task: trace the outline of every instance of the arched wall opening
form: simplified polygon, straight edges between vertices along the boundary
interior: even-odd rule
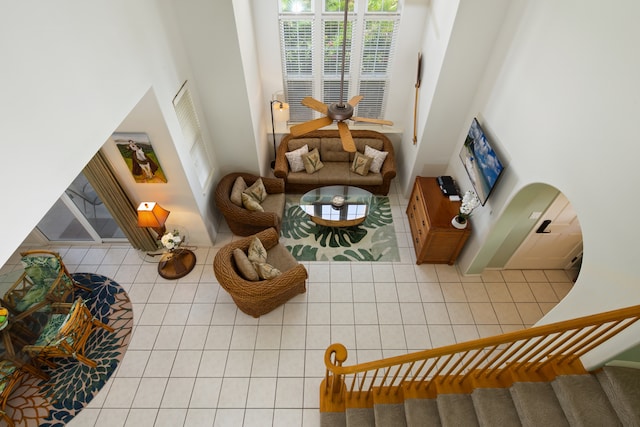
[[[514,254],[536,227],[539,227],[540,218],[544,218],[549,209],[562,194],[560,190],[553,186],[545,183],[532,183],[522,188],[510,201],[493,227],[487,238],[485,243],[468,269],[467,273],[480,273],[485,269],[502,269],[509,268],[509,262]],[[558,269],[549,259],[548,267],[544,267],[543,262],[539,268]],[[577,259],[574,267],[579,268],[580,264]],[[573,278],[577,278],[577,273],[573,272]]]

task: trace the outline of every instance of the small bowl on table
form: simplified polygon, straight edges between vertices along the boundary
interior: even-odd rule
[[[337,208],[341,208],[344,205],[345,201],[345,197],[341,195],[337,195],[333,196],[331,203],[333,207]]]

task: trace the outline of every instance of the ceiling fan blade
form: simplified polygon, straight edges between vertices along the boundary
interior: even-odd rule
[[[392,121],[376,119],[359,117],[353,117],[353,116],[349,119],[355,121],[372,123],[377,124],[392,126],[393,122]]]
[[[328,111],[328,109],[327,105],[311,97],[306,97],[302,99],[301,103],[306,106],[314,110],[326,115]]]
[[[365,97],[361,95],[357,95],[353,97],[347,102],[353,107],[357,107],[355,106]]]
[[[329,125],[333,123],[332,119],[328,117],[324,117],[305,122],[298,125],[295,125],[290,128],[290,132],[293,136],[297,136],[302,135],[321,128]]]
[[[341,121],[337,123],[340,137],[343,145],[343,149],[348,152],[355,152],[356,150],[355,144],[350,131],[346,123]]]

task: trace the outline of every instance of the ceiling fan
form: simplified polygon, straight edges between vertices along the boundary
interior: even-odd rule
[[[363,95],[356,95],[347,102],[344,102],[344,82],[346,51],[346,33],[348,17],[348,10],[349,0],[345,0],[343,31],[342,56],[340,90],[340,102],[327,105],[311,97],[306,97],[302,99],[301,104],[325,115],[324,117],[308,121],[291,127],[289,132],[294,136],[299,136],[329,125],[336,121],[344,150],[350,152],[355,152],[356,148],[349,128],[345,121],[348,120],[372,123],[393,126],[391,121],[359,117],[353,116],[355,106],[363,99]]]

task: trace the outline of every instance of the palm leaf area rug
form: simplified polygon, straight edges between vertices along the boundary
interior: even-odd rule
[[[61,427],[65,425],[91,401],[112,375],[124,356],[130,340],[133,323],[132,305],[126,292],[118,283],[104,276],[91,273],[74,273],[72,278],[88,290],[78,290],[75,295],[82,297],[94,317],[115,329],[114,333],[110,332],[98,327],[88,339],[85,349],[85,355],[97,363],[97,368],[92,368],[73,358],[63,359],[59,358],[53,359],[55,367],[42,366],[42,370],[49,376],[49,380],[44,380],[28,373],[23,376],[21,381],[8,398],[5,410],[8,416],[12,418],[16,427]],[[0,419],[0,426],[6,426]]]
[[[385,262],[400,261],[400,257],[389,198],[384,196],[373,196],[369,213],[364,222],[359,225],[350,227],[329,227],[316,224],[310,218],[299,206],[300,195],[287,195],[281,233],[281,241],[298,261],[359,261],[363,262],[380,261]]]

